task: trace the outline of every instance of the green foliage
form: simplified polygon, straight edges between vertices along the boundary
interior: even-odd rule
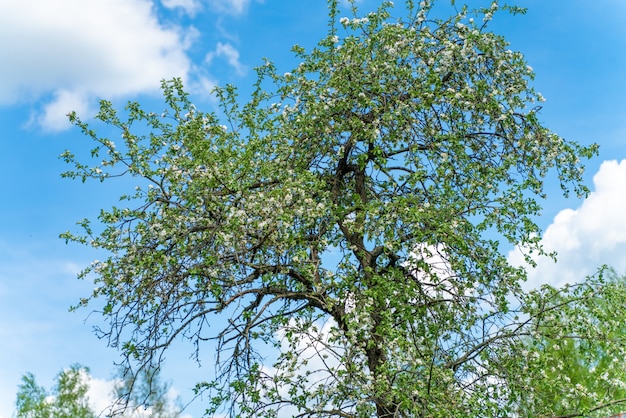
[[[624,313],[626,294],[626,279],[609,270],[608,278],[601,275],[597,278],[570,288],[558,290],[547,286],[530,296],[529,308],[537,313],[533,318],[533,338],[528,338],[524,367],[515,383],[521,385],[521,389],[532,395],[522,399],[520,406],[523,415],[605,417],[622,412],[626,409],[626,377],[624,336],[626,332]]]
[[[68,369],[61,372],[57,375],[54,386],[50,392],[36,383],[35,378],[31,373],[24,375],[18,390],[16,405],[17,409],[17,418],[95,418],[96,416],[90,409],[87,394],[88,386],[85,380],[89,370],[78,365],[73,365]]]
[[[523,270],[510,265],[499,249],[502,242],[518,245],[530,253],[542,253],[537,224],[545,177],[554,174],[565,191],[585,196],[581,161],[596,154],[597,146],[584,147],[559,137],[540,124],[538,103],[544,100],[529,84],[534,75],[520,53],[510,51],[504,39],[486,29],[499,4],[473,11],[463,8],[450,18],[437,18],[432,1],[406,2],[400,19],[389,1],[369,14],[339,17],[338,1],[329,1],[330,31],[314,50],[293,47],[302,63],[283,75],[269,61],[257,68],[258,80],[248,102],[242,102],[233,86],[215,89],[220,113],[202,113],[191,103],[179,79],[162,83],[167,111],[149,112],[131,102],[122,113],[103,100],[97,119],[119,130],[121,143],[100,136],[74,113],[70,120],[95,142],[93,165],[67,151],[62,157],[74,167],[65,177],[106,181],[119,175],[134,178],[138,187],[122,197],[122,206],[100,212],[101,232],[94,232],[88,219],[81,222],[83,234],[64,233],[63,238],[107,251],[111,256],[83,270],[81,278],[93,274],[97,285],[92,295],[79,303],[83,307],[96,298],[104,299],[103,315],[109,324],[99,334],[123,352],[128,366],[155,367],[175,339],[188,339],[198,357],[206,342],[217,343],[216,376],[198,384],[195,391],[208,394],[207,416],[220,411],[243,417],[367,417],[508,416],[512,414],[561,413],[555,397],[571,388],[557,379],[541,385],[520,378],[522,371],[532,380],[561,343],[551,316],[567,324],[594,300],[592,291],[604,283],[592,278],[582,287],[558,291],[562,302],[549,292],[522,293]],[[585,326],[571,328],[581,343],[566,350],[582,350],[594,333],[595,310]],[[276,348],[275,360],[268,360],[268,345]],[[592,408],[582,401],[572,407]],[[615,346],[607,339],[606,353]]]
[[[25,374],[22,378],[22,383],[19,387],[16,401],[17,411],[17,418],[94,418],[98,416],[132,418],[148,416],[158,418],[175,418],[180,416],[179,408],[167,398],[169,386],[160,382],[158,370],[141,370],[137,373],[122,373],[115,386],[113,393],[109,394],[112,399],[118,399],[105,411],[94,412],[91,408],[87,394],[89,389],[89,370],[79,365],[73,365],[68,369],[61,372],[55,377],[55,384],[50,392],[38,385],[32,373]]]

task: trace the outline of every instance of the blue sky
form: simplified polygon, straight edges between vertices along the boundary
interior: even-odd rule
[[[21,374],[31,371],[48,387],[57,371],[76,362],[89,366],[99,383],[111,377],[116,353],[92,335],[91,328],[98,318],[87,318],[88,310],[68,314],[68,307],[90,292],[90,283],[76,281],[75,274],[97,256],[88,249],[66,244],[56,237],[84,217],[95,217],[100,208],[114,204],[123,184],[83,184],[59,178],[66,167],[57,157],[66,149],[87,150],[89,142],[67,123],[65,114],[74,109],[87,120],[94,112],[99,98],[109,99],[122,106],[128,100],[139,100],[155,112],[163,109],[158,90],[161,78],[183,77],[198,107],[208,111],[216,106],[209,93],[211,85],[233,83],[247,88],[255,78],[252,69],[266,56],[287,72],[295,63],[289,50],[295,42],[308,48],[326,33],[326,0],[0,0],[0,260],[0,418],[10,418]],[[511,41],[511,49],[522,51],[537,74],[534,85],[547,99],[541,114],[544,124],[563,136],[584,143],[601,143],[600,156],[588,163],[587,179],[593,192],[587,200],[563,199],[551,183],[543,217],[539,221],[545,230],[544,245],[560,253],[559,265],[540,259],[539,268],[530,274],[530,285],[578,280],[604,262],[626,272],[626,159],[626,44],[626,3],[621,0],[518,0],[518,4],[529,8],[526,16],[497,16],[491,27]],[[185,401],[190,399],[192,384],[211,368],[210,361],[201,369],[187,358],[190,350],[181,345],[169,355],[164,374]],[[376,1],[362,0],[359,4],[366,13]],[[190,416],[200,416],[201,404],[188,408]],[[518,254],[511,252],[511,261],[518,262]]]

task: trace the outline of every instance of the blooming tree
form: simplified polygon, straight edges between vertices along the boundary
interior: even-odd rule
[[[65,176],[106,181],[119,175],[136,178],[137,189],[122,197],[123,205],[100,213],[98,231],[87,219],[81,222],[85,233],[62,236],[110,253],[106,260],[94,262],[80,276],[94,275],[97,287],[80,305],[102,298],[107,326],[98,332],[130,362],[153,367],[175,340],[189,340],[197,358],[212,340],[217,350],[215,374],[198,383],[195,391],[208,394],[207,415],[222,411],[241,417],[297,416],[301,417],[500,416],[532,410],[531,403],[523,403],[532,385],[519,385],[519,373],[531,364],[532,343],[542,338],[544,313],[570,304],[545,293],[524,294],[520,287],[526,272],[510,265],[500,251],[501,243],[517,244],[529,254],[542,252],[534,219],[539,215],[545,176],[555,176],[565,192],[585,195],[580,159],[592,157],[597,149],[566,141],[540,124],[538,113],[543,97],[529,86],[534,74],[520,53],[509,50],[504,39],[486,29],[494,14],[503,9],[516,14],[522,10],[491,3],[474,11],[463,7],[450,17],[438,17],[431,0],[397,6],[387,1],[371,13],[340,17],[337,0],[330,0],[328,33],[312,51],[293,47],[301,63],[288,73],[280,73],[269,60],[257,68],[258,79],[249,100],[242,103],[234,86],[215,89],[221,110],[215,113],[200,112],[190,101],[178,79],[162,83],[167,111],[149,112],[132,102],[121,113],[104,100],[97,118],[118,129],[123,142],[115,144],[72,114],[70,119],[96,142],[92,154],[98,163],[87,163],[68,152],[63,157],[75,167]],[[568,290],[566,301],[576,299]]]

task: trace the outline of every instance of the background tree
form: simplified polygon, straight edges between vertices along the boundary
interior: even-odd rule
[[[505,416],[536,407],[524,402],[535,386],[514,384],[519,371],[532,366],[528,339],[544,341],[536,320],[553,311],[571,314],[543,293],[524,294],[520,287],[526,272],[510,265],[500,251],[501,242],[518,245],[529,254],[542,252],[535,218],[539,215],[545,176],[554,175],[566,193],[586,194],[580,160],[595,155],[596,149],[564,140],[540,124],[537,103],[544,99],[528,85],[534,75],[519,53],[510,51],[504,39],[486,29],[498,10],[523,11],[492,2],[477,10],[457,9],[450,18],[437,17],[432,1],[408,2],[395,9],[390,1],[371,13],[340,17],[337,0],[329,1],[329,34],[311,51],[293,47],[301,62],[293,71],[281,75],[269,61],[257,69],[258,79],[249,101],[242,105],[233,86],[216,89],[221,114],[200,112],[190,101],[178,79],[162,83],[167,111],[149,112],[130,102],[122,116],[105,100],[96,118],[119,130],[122,144],[100,135],[73,113],[70,119],[95,141],[95,163],[86,163],[67,151],[62,157],[75,168],[66,177],[104,180],[120,176],[132,176],[138,187],[121,198],[125,205],[101,212],[97,231],[88,220],[80,221],[84,234],[64,233],[63,238],[109,252],[110,256],[81,272],[83,278],[95,273],[96,289],[80,306],[102,297],[107,325],[98,331],[109,344],[121,349],[129,367],[158,367],[162,354],[176,339],[189,339],[197,357],[207,340],[217,343],[216,373],[195,388],[209,393],[208,415],[222,410],[238,416],[384,417],[409,416]],[[268,360],[268,346],[276,348],[275,360]]]
[[[55,384],[50,392],[37,384],[34,375],[28,373],[22,377],[22,383],[18,389],[16,405],[18,418],[95,418],[96,416],[90,408],[87,393],[89,388],[85,378],[89,370],[79,365],[74,365],[59,373],[55,379]]]
[[[626,295],[626,280],[609,269],[594,281],[575,285],[565,290],[545,286],[538,292],[531,295],[533,309],[541,313],[533,317],[534,338],[527,338],[527,356],[515,384],[519,384],[532,395],[522,399],[520,405],[521,416],[534,415],[568,417],[605,417],[626,411],[626,375],[624,337],[626,333],[624,314]]]
[[[37,384],[34,376],[29,372],[22,377],[22,383],[19,387],[16,401],[17,411],[17,418],[93,418],[102,416],[128,418],[150,417],[155,418],[175,418],[180,416],[180,408],[168,398],[168,385],[160,382],[158,370],[145,371],[131,375],[122,373],[119,379],[115,379],[112,392],[104,395],[110,395],[113,404],[106,411],[94,411],[93,407],[88,396],[90,377],[88,368],[78,365],[74,365],[56,375],[54,387],[49,392]]]

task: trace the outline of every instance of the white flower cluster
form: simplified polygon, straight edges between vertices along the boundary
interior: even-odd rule
[[[346,17],[342,17],[339,22],[345,27],[350,26],[348,25],[356,26],[367,25],[365,24],[369,23],[369,19],[367,17],[350,19]]]

